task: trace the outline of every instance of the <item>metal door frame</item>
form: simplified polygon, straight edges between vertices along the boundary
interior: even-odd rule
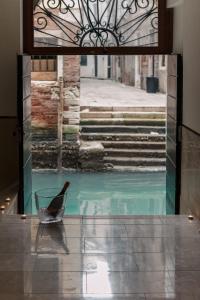
[[[94,55],[95,58],[97,54],[98,55],[162,55],[171,55],[173,47],[173,9],[166,9],[166,0],[158,0],[162,2],[161,3],[162,10],[160,10],[159,21],[160,30],[159,33],[159,37],[160,47],[121,47],[101,48],[77,47],[59,48],[57,47],[53,48],[33,47],[33,23],[32,10],[33,0],[23,0],[23,9],[24,15],[23,19],[24,23],[23,29],[24,39],[24,53],[30,55]],[[181,180],[180,176],[181,172],[181,141],[178,143],[177,150],[178,157],[177,161],[176,204],[176,214],[178,214],[180,210],[180,190]],[[178,108],[179,120],[179,126],[177,126],[177,132],[180,137],[180,130],[182,123],[182,106]],[[181,80],[178,87],[177,85],[177,89],[182,97],[182,82]],[[182,60],[178,70],[180,76],[182,77]],[[163,9],[165,6],[165,12]],[[20,164],[22,166],[21,161]]]
[[[177,79],[177,99],[179,99],[178,103],[177,104],[177,122],[176,133],[178,138],[176,152],[176,164],[177,168],[176,179],[176,189],[175,210],[175,214],[179,214],[180,212],[180,205],[181,183],[181,161],[182,139],[182,113],[183,115],[182,108],[183,86],[183,71],[182,56],[178,54],[178,61],[177,72],[179,79],[178,81]],[[21,144],[22,146],[23,140],[23,128],[22,130],[23,124],[23,112],[19,105],[18,104],[18,108],[19,130],[19,144]],[[24,211],[24,202],[19,200],[24,198],[22,194],[24,189],[22,185],[20,185],[19,188],[19,194],[18,209],[19,213],[23,213]],[[19,152],[19,162],[20,168],[19,175],[22,179],[21,178],[20,183],[23,182],[23,154]],[[19,89],[20,85],[22,88],[21,81],[21,77],[19,77],[23,74],[23,70],[21,69],[18,73],[18,98],[21,94],[21,97],[23,97],[23,88]],[[97,59],[96,55],[94,57]],[[167,125],[166,128],[167,130]]]

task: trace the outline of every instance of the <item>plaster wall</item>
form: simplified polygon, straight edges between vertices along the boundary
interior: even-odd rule
[[[183,54],[183,120],[183,124],[200,134],[200,124],[199,120],[200,102],[199,74],[200,64],[199,56],[200,50],[200,37],[199,33],[200,23],[200,5],[199,0],[168,0],[168,7],[174,7],[174,41],[173,52]]]
[[[195,131],[200,134],[200,123],[199,119],[200,107],[200,83],[199,79],[200,61],[199,57],[200,49],[200,37],[199,33],[200,25],[200,4],[199,0],[191,0],[189,1],[185,0],[184,3],[183,19],[185,20],[183,28],[184,35],[183,36],[183,65],[184,69],[183,86],[183,124],[187,126]]]
[[[95,56],[93,55],[88,55],[87,58],[87,66],[81,66],[80,71],[80,77],[84,78],[84,77],[88,78],[92,78],[95,77]]]
[[[181,213],[191,213],[199,217],[200,217],[200,202],[199,198],[200,192],[200,188],[199,184],[200,180],[200,121],[199,117],[200,109],[200,83],[199,78],[200,62],[199,58],[200,48],[200,37],[199,33],[200,23],[200,5],[199,0],[185,0],[184,3],[183,16],[183,20],[185,20],[183,27],[183,66],[184,70],[183,85],[183,125],[188,126],[183,128],[182,164],[181,202]]]
[[[1,0],[1,15],[0,38],[1,42],[0,57],[0,64],[1,68],[0,77],[0,92],[1,90],[0,99],[0,116],[16,116],[17,112],[17,103],[16,99],[17,89],[17,77],[16,73],[17,67],[17,61],[16,57],[17,53],[20,53],[21,44],[20,35],[20,30],[21,26],[20,19],[20,14],[21,0]]]
[[[174,14],[174,52],[183,54],[183,125],[184,125],[182,133],[182,157],[181,180],[181,214],[187,214],[191,213],[199,217],[200,217],[200,203],[199,198],[200,192],[200,188],[199,184],[200,180],[200,123],[199,119],[200,105],[200,89],[199,78],[200,62],[199,58],[200,48],[200,37],[199,33],[200,23],[200,4],[199,0],[178,0],[174,1],[170,0],[171,4],[175,3]]]
[[[15,135],[16,129],[16,118],[8,117],[10,118],[4,117],[0,117],[0,139],[1,143],[0,152],[0,192],[4,189],[6,189],[12,185],[12,184],[17,182],[18,174],[18,140],[16,134]],[[9,196],[11,195],[6,195]]]
[[[0,120],[0,135],[1,139],[0,156],[0,163],[1,167],[0,176],[0,190],[18,180],[18,140],[16,136],[17,128],[17,118],[16,120],[17,112],[17,53],[19,53],[21,48],[21,39],[20,35],[21,23],[20,18],[21,0],[1,0],[1,15],[0,38],[1,42],[0,51]]]
[[[100,55],[98,58],[98,73],[97,77],[100,79],[107,79],[108,77],[108,56],[106,55]]]
[[[168,6],[169,8],[173,8],[174,22],[173,42],[173,52],[176,53],[183,54],[183,23],[184,25],[183,18],[184,4],[184,0],[168,0]]]

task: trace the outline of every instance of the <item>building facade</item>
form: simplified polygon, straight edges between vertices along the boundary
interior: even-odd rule
[[[133,86],[140,89],[146,90],[146,78],[153,76],[157,77],[159,81],[159,87],[158,92],[165,93],[167,92],[167,59],[165,55],[159,56],[154,57],[150,55],[138,56],[113,56],[101,55],[97,56],[93,55],[81,55],[81,71],[80,76],[83,78],[110,79],[120,82],[126,85]]]

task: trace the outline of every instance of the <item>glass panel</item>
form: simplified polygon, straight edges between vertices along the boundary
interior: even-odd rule
[[[34,47],[41,47],[116,47],[124,46],[137,47],[158,46],[158,0],[39,0],[35,0],[33,5],[34,29]]]

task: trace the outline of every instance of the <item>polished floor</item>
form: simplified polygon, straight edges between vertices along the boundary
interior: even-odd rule
[[[112,218],[65,218],[62,225],[39,225],[37,218],[30,218],[22,221],[19,216],[0,216],[0,300],[62,300],[66,299],[105,300],[111,299],[116,300],[154,300],[168,299],[173,300],[200,300],[200,257],[199,252],[200,246],[199,221],[190,222],[185,216]]]
[[[33,172],[33,200],[32,205],[27,206],[29,210],[32,206],[32,210],[28,213],[36,214],[35,202],[34,197],[34,193],[42,188],[46,188],[53,187],[61,189],[65,181],[70,181],[70,187],[68,191],[65,214],[70,215],[96,216],[109,215],[166,215],[166,172],[77,172],[71,172],[67,171],[59,173],[49,171],[39,172]],[[174,211],[168,211],[173,215]]]

